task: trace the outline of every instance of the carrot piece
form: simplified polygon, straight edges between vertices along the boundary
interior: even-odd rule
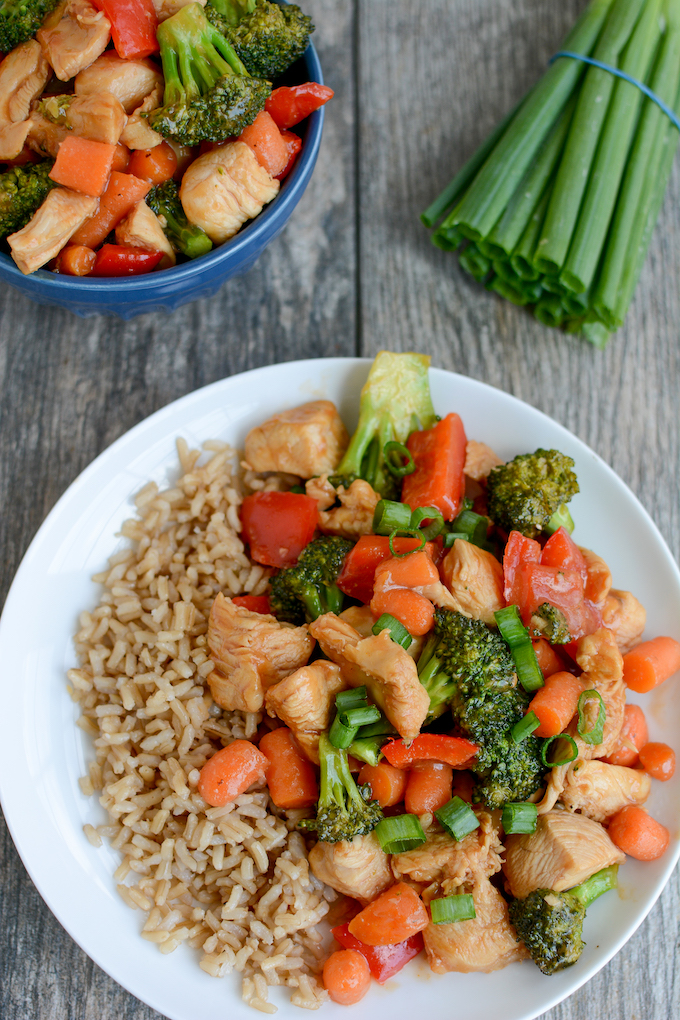
[[[382,750],[386,760],[397,768],[408,769],[416,763],[424,761],[437,761],[451,765],[455,769],[467,763],[477,754],[479,747],[465,738],[431,733],[420,733],[409,745],[402,739],[393,740],[384,745]]]
[[[564,663],[558,654],[545,638],[539,638],[531,641],[538,660],[539,665],[545,680],[553,674],[564,670]]]
[[[675,753],[669,745],[657,742],[648,742],[639,750],[639,761],[644,771],[657,780],[664,781],[671,779],[675,771]]]
[[[367,605],[373,596],[375,571],[384,560],[391,558],[390,539],[386,536],[362,535],[347,556],[337,582],[338,587],[346,594]],[[393,539],[392,544],[395,551],[400,554],[419,549],[420,539],[402,537]],[[435,547],[433,543],[427,543],[424,550],[434,555]]]
[[[368,783],[371,789],[371,798],[377,800],[381,808],[394,806],[403,800],[407,782],[407,775],[404,770],[394,767],[388,763],[381,761],[375,766],[364,764],[359,773],[358,780],[359,786]]]
[[[452,796],[458,796],[466,802],[471,803],[476,783],[476,779],[474,775],[471,771],[467,770],[456,769],[453,775]]]
[[[130,150],[123,144],[119,142],[115,148],[111,169],[113,171],[123,173],[127,171],[131,156]]]
[[[436,506],[447,520],[453,519],[458,511],[464,491],[464,469],[467,441],[461,417],[454,413],[450,413],[428,430],[412,432],[406,442],[415,464],[415,470],[404,478],[402,490],[402,500],[414,510],[421,506]]]
[[[670,840],[669,832],[663,825],[648,815],[644,809],[637,805],[628,804],[609,820],[608,833],[615,845],[626,854],[638,860],[654,860],[661,856],[667,848]]]
[[[385,591],[379,591],[375,593],[370,603],[371,612],[377,618],[386,613],[396,618],[413,635],[418,636],[426,634],[432,629],[434,618],[434,606],[426,597],[408,588],[391,588]]]
[[[68,135],[60,144],[55,162],[49,175],[52,180],[72,190],[96,197],[103,194],[110,176],[113,159],[116,148],[114,144],[95,141],[75,135]]]
[[[198,785],[198,791],[206,802],[213,807],[221,807],[231,802],[258,780],[263,779],[269,767],[269,759],[250,741],[240,739],[234,741],[211,757],[201,769]]]
[[[111,231],[149,191],[151,186],[149,182],[140,180],[133,175],[112,171],[108,185],[100,200],[98,211],[78,229],[69,242],[75,245],[82,245],[95,249],[102,243]]]
[[[645,693],[651,690],[667,679],[680,669],[680,643],[669,637],[658,637],[641,644],[623,656],[623,680],[629,688],[639,693]]]
[[[583,682],[572,674],[563,671],[553,674],[547,678],[544,686],[537,691],[529,706],[529,711],[533,711],[540,720],[540,725],[534,732],[535,736],[546,738],[556,736],[564,731],[577,709],[578,700],[584,689]]]
[[[245,128],[238,139],[248,145],[253,152],[261,166],[265,168],[271,176],[275,177],[285,169],[289,160],[288,147],[275,122],[269,113],[263,109],[251,124]]]
[[[300,754],[291,732],[288,728],[282,727],[265,734],[260,740],[259,749],[268,758],[267,783],[272,800],[277,807],[284,809],[292,809],[308,807],[316,803],[319,795],[315,769],[311,763]]]
[[[611,754],[603,760],[609,764],[632,767],[637,764],[640,750],[648,741],[648,729],[643,710],[639,706],[632,704],[626,704],[624,710],[624,719],[618,741]]]
[[[388,588],[399,587],[415,588],[428,585],[439,581],[439,573],[428,551],[421,550],[402,557],[391,557],[378,565],[375,572],[374,585],[374,590],[384,590]]]
[[[348,928],[350,933],[368,945],[386,945],[398,943],[425,929],[429,922],[428,912],[419,896],[412,887],[403,882],[399,882],[386,890],[355,916],[349,923]]]
[[[166,140],[151,149],[144,150],[138,149],[131,154],[128,168],[128,172],[141,179],[150,181],[152,185],[157,185],[173,177],[177,169],[178,159],[174,150]]]
[[[58,255],[55,261],[55,268],[58,273],[62,274],[82,277],[88,275],[93,270],[96,259],[96,254],[91,248],[80,245],[67,245]]]
[[[431,761],[415,764],[408,774],[408,780],[405,796],[405,808],[407,813],[421,815],[427,812],[432,813],[442,807],[452,799],[453,770],[451,766],[443,763]]]
[[[323,968],[323,984],[333,1002],[345,1005],[355,1004],[363,998],[369,989],[371,982],[370,968],[366,959],[361,953],[353,949],[344,949],[333,952],[326,961]]]

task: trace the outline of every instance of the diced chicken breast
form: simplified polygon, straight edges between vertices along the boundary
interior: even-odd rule
[[[159,84],[147,95],[143,101],[132,113],[128,118],[120,139],[121,142],[131,149],[151,149],[162,143],[163,137],[149,126],[147,118],[142,116],[156,109],[161,105],[163,94],[163,86]]]
[[[0,126],[0,161],[15,159],[22,151],[26,143],[33,124],[32,119],[30,118],[17,123],[8,123]]]
[[[371,534],[375,509],[381,497],[367,482],[361,479],[355,479],[346,490],[343,485],[337,489],[337,498],[341,505],[332,509],[319,511],[319,528],[324,533],[352,539],[356,539],[363,535]]]
[[[598,689],[605,685],[623,679],[623,660],[614,637],[608,629],[601,628],[593,633],[582,637],[578,640],[575,657],[578,664],[584,673],[588,673],[589,682]]]
[[[364,835],[358,835],[351,841],[341,841],[333,843],[319,842],[309,852],[309,864],[312,872],[318,879],[344,895],[354,898],[365,904],[371,901],[394,882],[389,862],[389,856],[383,852],[375,832]]]
[[[45,20],[35,35],[58,80],[68,81],[91,64],[104,52],[111,38],[110,23],[103,13],[86,0],[64,0]]]
[[[480,821],[480,827],[459,841],[443,832],[428,831],[426,843],[416,849],[393,855],[391,861],[392,870],[397,880],[403,880],[430,887],[433,895],[449,895],[456,891],[460,886],[490,877],[501,869],[503,847],[499,835],[499,831],[490,813],[478,807],[476,813]]]
[[[559,892],[576,886],[601,869],[622,862],[625,856],[614,844],[602,825],[586,816],[556,809],[539,816],[535,832],[531,834],[505,836],[506,857],[503,868],[511,894],[515,897],[523,899],[536,889],[543,888]]]
[[[157,216],[142,199],[117,226],[115,230],[116,242],[121,245],[160,251],[164,253],[159,266],[160,270],[176,265],[176,257],[173,249],[165,234]]]
[[[263,707],[266,689],[307,663],[314,646],[306,627],[291,627],[280,623],[272,616],[255,613],[234,604],[231,599],[218,593],[209,616],[208,645],[215,668],[207,678],[214,702],[224,709],[257,712]]]
[[[0,65],[0,126],[22,122],[28,118],[32,101],[41,94],[51,75],[51,69],[42,52],[40,45],[34,38],[19,45],[6,56]]]
[[[646,773],[640,770],[610,764],[596,760],[582,762],[568,772],[564,788],[560,799],[571,811],[579,811],[595,821],[602,822],[611,817],[628,804],[641,804],[646,801],[651,790],[651,779]]]
[[[75,96],[67,108],[65,115],[65,124],[75,134],[85,138],[110,144],[117,144],[128,118],[119,100],[112,93],[103,92],[96,95]]]
[[[237,141],[224,144],[197,158],[185,171],[180,190],[180,198],[186,215],[190,222],[201,227],[215,244],[220,244],[235,235],[246,222],[259,214],[264,206],[278,195],[279,185],[259,163],[249,146],[242,142]]]
[[[62,187],[51,190],[26,227],[7,237],[13,260],[24,274],[32,273],[57,255],[77,229],[93,214],[97,205],[97,199]]]
[[[488,445],[474,440],[468,440],[466,447],[466,457],[464,467],[464,474],[475,481],[481,481],[487,478],[492,468],[504,463]]]
[[[586,597],[598,605],[606,599],[612,585],[612,578],[611,573],[606,563],[599,555],[584,547],[579,547],[580,551],[584,557],[586,563],[587,577],[585,589]]]
[[[255,472],[285,472],[304,478],[329,472],[336,468],[348,444],[348,434],[334,404],[328,400],[317,400],[279,412],[249,431],[245,441],[245,459]]]
[[[445,584],[453,596],[456,610],[469,618],[481,620],[489,626],[496,626],[494,613],[504,607],[505,603],[503,592],[504,578],[502,566],[492,554],[462,539],[457,539],[444,558],[441,567],[442,576]]]
[[[646,610],[636,598],[629,592],[618,590],[612,588],[606,596],[602,612],[604,625],[614,636],[619,651],[624,654],[631,650],[641,641],[646,623]]]
[[[339,666],[327,660],[318,660],[297,670],[268,689],[265,695],[265,703],[268,714],[279,718],[290,728],[298,744],[312,762],[319,764],[318,745],[320,735],[330,728],[334,707],[335,695],[346,687]]]
[[[26,141],[31,149],[42,156],[56,157],[60,144],[69,133],[67,126],[55,123],[36,110],[32,115],[29,121],[30,125]]]
[[[373,633],[373,627],[375,620],[369,606],[349,606],[339,614],[338,618],[348,624],[364,638],[370,637]],[[424,645],[425,637],[414,636],[407,650],[409,656],[417,661]]]
[[[171,17],[189,3],[197,2],[204,6],[208,0],[153,0],[154,5],[159,23],[161,23]]]
[[[163,88],[163,78],[157,64],[149,59],[137,59],[123,60],[112,50],[101,55],[80,70],[75,79],[74,88],[76,95],[95,95],[105,92],[113,94],[119,101],[127,114],[132,114],[157,87]]]

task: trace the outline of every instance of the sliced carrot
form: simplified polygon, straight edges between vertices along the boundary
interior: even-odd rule
[[[302,756],[296,745],[291,730],[282,726],[264,735],[260,741],[259,748],[268,760],[267,783],[272,800],[277,807],[284,809],[293,809],[311,806],[318,801],[318,787],[315,770],[312,764]]]
[[[637,805],[629,804],[611,818],[608,825],[608,833],[615,845],[627,855],[639,860],[653,860],[659,858],[667,849],[670,839],[669,831],[660,823],[647,814],[645,810]]]
[[[323,969],[323,984],[333,1002],[345,1005],[355,1004],[365,996],[371,984],[371,975],[368,963],[364,956],[355,949],[343,949],[332,953],[325,963]]]
[[[55,261],[55,268],[58,273],[75,276],[86,276],[93,270],[96,259],[96,254],[91,248],[80,245],[67,245],[58,255]]]
[[[551,674],[546,680],[545,684],[534,696],[529,706],[529,711],[533,711],[540,720],[540,726],[534,731],[534,735],[544,738],[552,737],[564,732],[577,709],[578,700],[584,689],[584,682],[566,671]]]
[[[401,942],[427,927],[429,920],[427,909],[414,889],[401,881],[387,889],[353,918],[349,923],[348,928],[350,933],[368,945],[389,945]]]
[[[434,620],[434,605],[424,596],[408,588],[391,588],[385,591],[376,591],[370,603],[371,611],[376,619],[386,613],[396,618],[413,636],[420,636],[428,633],[432,628]]]
[[[669,745],[657,742],[649,742],[640,749],[639,756],[639,761],[644,771],[657,780],[664,781],[671,779],[675,771],[675,753]]]
[[[407,773],[403,770],[394,767],[388,763],[380,761],[376,766],[364,764],[359,773],[358,780],[359,786],[368,783],[371,789],[371,797],[378,801],[381,808],[394,806],[403,800],[407,782]]]
[[[669,637],[658,637],[641,644],[623,656],[623,680],[629,688],[639,693],[645,693],[651,690],[680,670],[680,643]]]
[[[248,145],[252,150],[261,166],[265,168],[271,176],[275,177],[285,169],[289,160],[288,147],[277,126],[270,114],[263,110],[259,113],[255,119],[241,134],[238,139]]]
[[[78,229],[71,239],[71,244],[82,245],[95,249],[102,243],[111,231],[151,189],[150,182],[141,180],[133,175],[112,171],[108,185],[100,200],[98,211]]]
[[[443,763],[431,761],[415,764],[409,772],[405,796],[405,808],[407,813],[421,815],[427,812],[432,813],[442,807],[450,801],[452,796],[453,770],[451,766]]]
[[[648,741],[648,729],[643,710],[639,706],[632,704],[626,704],[624,710],[624,718],[618,741],[610,755],[603,760],[610,764],[631,767],[637,764],[640,750]]]
[[[544,678],[545,679],[553,674],[564,670],[564,663],[558,654],[545,638],[539,638],[532,641],[533,647]]]
[[[178,159],[174,150],[166,140],[151,149],[144,150],[138,149],[131,154],[128,168],[128,172],[141,179],[150,181],[152,185],[157,185],[173,177],[178,165]]]
[[[415,462],[415,470],[404,478],[402,493],[402,501],[410,506],[412,510],[422,506],[436,506],[447,520],[453,519],[458,511],[464,491],[464,469],[467,441],[462,421],[458,414],[450,413],[430,429],[412,432],[407,441],[407,447]]]
[[[268,758],[248,740],[235,740],[210,758],[201,770],[198,785],[198,791],[206,802],[213,807],[221,807],[231,802],[250,787],[255,782],[264,778],[270,763]]]
[[[127,170],[131,155],[130,151],[127,146],[119,142],[116,146],[112,162],[111,170],[118,172],[123,173]]]
[[[416,588],[426,586],[439,581],[439,573],[428,551],[421,550],[402,557],[391,557],[378,565],[375,572],[374,585],[375,591],[396,587]]]
[[[114,144],[95,141],[71,134],[60,143],[55,162],[49,175],[52,180],[72,190],[96,197],[103,194],[109,178],[116,148]]]

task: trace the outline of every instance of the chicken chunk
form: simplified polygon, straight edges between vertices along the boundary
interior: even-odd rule
[[[163,137],[149,126],[148,120],[144,115],[158,108],[161,104],[163,96],[163,86],[159,84],[150,92],[128,118],[120,139],[121,142],[131,149],[152,149],[163,142]]]
[[[7,160],[12,160],[19,156],[27,142],[30,131],[32,127],[32,117],[21,122],[15,123],[7,123],[0,126],[0,161]]]
[[[162,251],[164,253],[158,268],[163,269],[176,265],[176,257],[173,249],[165,234],[157,216],[142,199],[116,227],[115,231],[116,241],[119,245]]]
[[[606,563],[599,555],[584,547],[578,547],[586,562],[586,569],[587,575],[585,589],[585,594],[588,599],[599,605],[605,600],[612,586],[612,578],[611,573]]]
[[[39,154],[56,158],[60,144],[68,134],[72,133],[91,140],[114,144],[118,142],[127,118],[121,105],[113,95],[106,93],[99,95],[66,97],[71,99],[67,106],[60,108],[55,97],[47,101],[48,112],[53,105],[54,112],[51,118],[36,110],[32,115],[30,128],[27,139],[29,146]]]
[[[504,594],[504,578],[502,566],[492,554],[462,539],[457,539],[444,558],[441,567],[442,576],[445,584],[452,594],[456,603],[456,610],[469,618],[481,620],[489,626],[496,626],[494,613],[505,606]]]
[[[316,400],[275,414],[263,423],[250,430],[245,441],[245,458],[255,472],[286,472],[302,478],[307,478],[334,470],[340,461],[348,443],[348,434],[334,404],[328,400]]]
[[[364,835],[358,835],[351,841],[341,841],[333,843],[319,842],[309,852],[309,864],[312,872],[318,879],[344,895],[354,898],[365,904],[371,901],[394,882],[389,862],[389,856],[383,852],[375,832]]]
[[[159,23],[161,23],[180,11],[183,7],[190,3],[197,2],[201,4],[201,6],[205,6],[207,0],[153,0],[154,6]]]
[[[104,52],[111,38],[111,24],[104,14],[86,0],[63,0],[45,20],[35,35],[58,80],[68,81],[90,65]]]
[[[564,788],[560,799],[569,810],[578,811],[597,822],[602,822],[609,818],[628,804],[641,804],[646,801],[651,790],[651,779],[645,772],[596,760],[582,762],[568,772]]]
[[[264,206],[275,198],[279,190],[279,183],[260,165],[251,149],[243,142],[236,141],[221,145],[199,157],[189,166],[182,179],[180,198],[185,213],[190,222],[201,227],[215,244],[220,244],[235,235],[244,223],[258,215]]]
[[[522,899],[535,889],[546,888],[559,892],[576,886],[601,869],[622,862],[625,856],[614,844],[601,824],[581,814],[556,809],[539,816],[535,832],[527,835],[510,835],[505,838],[506,857],[503,868],[511,894],[515,897]]]
[[[373,632],[374,618],[369,606],[363,605],[356,605],[348,607],[339,614],[338,619],[347,624],[356,631],[363,639],[371,636]]]
[[[101,55],[88,65],[84,65],[75,78],[74,89],[76,95],[96,95],[106,92],[114,95],[119,101],[127,114],[132,114],[157,87],[163,88],[163,77],[157,65],[151,59],[135,59],[123,60],[113,50]]]
[[[307,663],[314,646],[306,627],[291,627],[280,623],[272,616],[255,613],[234,604],[231,599],[218,593],[209,616],[208,645],[215,668],[207,678],[214,702],[224,709],[257,712],[263,707],[266,689]]]
[[[478,482],[487,478],[492,468],[504,463],[488,445],[474,440],[467,441],[464,474],[470,478]]]
[[[0,125],[3,126],[24,121],[28,118],[32,101],[41,94],[51,75],[51,69],[42,52],[40,45],[34,38],[19,45],[7,55],[0,65]]]
[[[297,670],[268,689],[265,695],[265,704],[268,714],[279,718],[290,728],[298,744],[312,762],[319,764],[318,746],[320,734],[329,729],[333,712],[335,695],[346,687],[338,665],[327,660],[318,660]]]
[[[372,533],[375,509],[381,497],[367,482],[361,479],[355,479],[347,489],[341,485],[336,493],[340,506],[327,510],[319,510],[319,528],[324,533],[354,539]]]
[[[503,847],[500,840],[498,828],[489,812],[479,808],[476,812],[480,821],[480,827],[459,841],[444,833],[432,831],[427,833],[427,842],[416,849],[393,855],[391,861],[392,872],[397,880],[404,880],[428,887],[432,895],[448,895],[454,893],[460,886],[490,877],[501,869]]]
[[[575,655],[577,663],[584,673],[587,673],[590,686],[600,689],[608,684],[621,680],[623,676],[623,660],[613,635],[608,629],[601,628],[593,633],[582,637],[578,640]]]
[[[453,923],[429,924],[423,933],[425,948],[432,971],[438,974],[450,972],[491,972],[528,957],[527,949],[518,940],[509,919],[507,903],[499,891],[486,879],[480,879],[468,891],[472,893],[476,916],[472,919]]]
[[[19,269],[25,274],[32,273],[57,255],[77,229],[94,213],[98,199],[59,186],[50,192],[27,225],[17,232],[7,237],[12,256]]]
[[[624,654],[631,650],[640,642],[646,625],[646,610],[636,598],[629,592],[611,589],[607,595],[602,612],[604,625],[614,636],[619,651]]]

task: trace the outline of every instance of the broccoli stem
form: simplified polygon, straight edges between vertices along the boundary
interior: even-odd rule
[[[585,909],[600,896],[618,886],[618,864],[603,869],[593,875],[579,886],[569,890],[569,894],[578,899]]]

